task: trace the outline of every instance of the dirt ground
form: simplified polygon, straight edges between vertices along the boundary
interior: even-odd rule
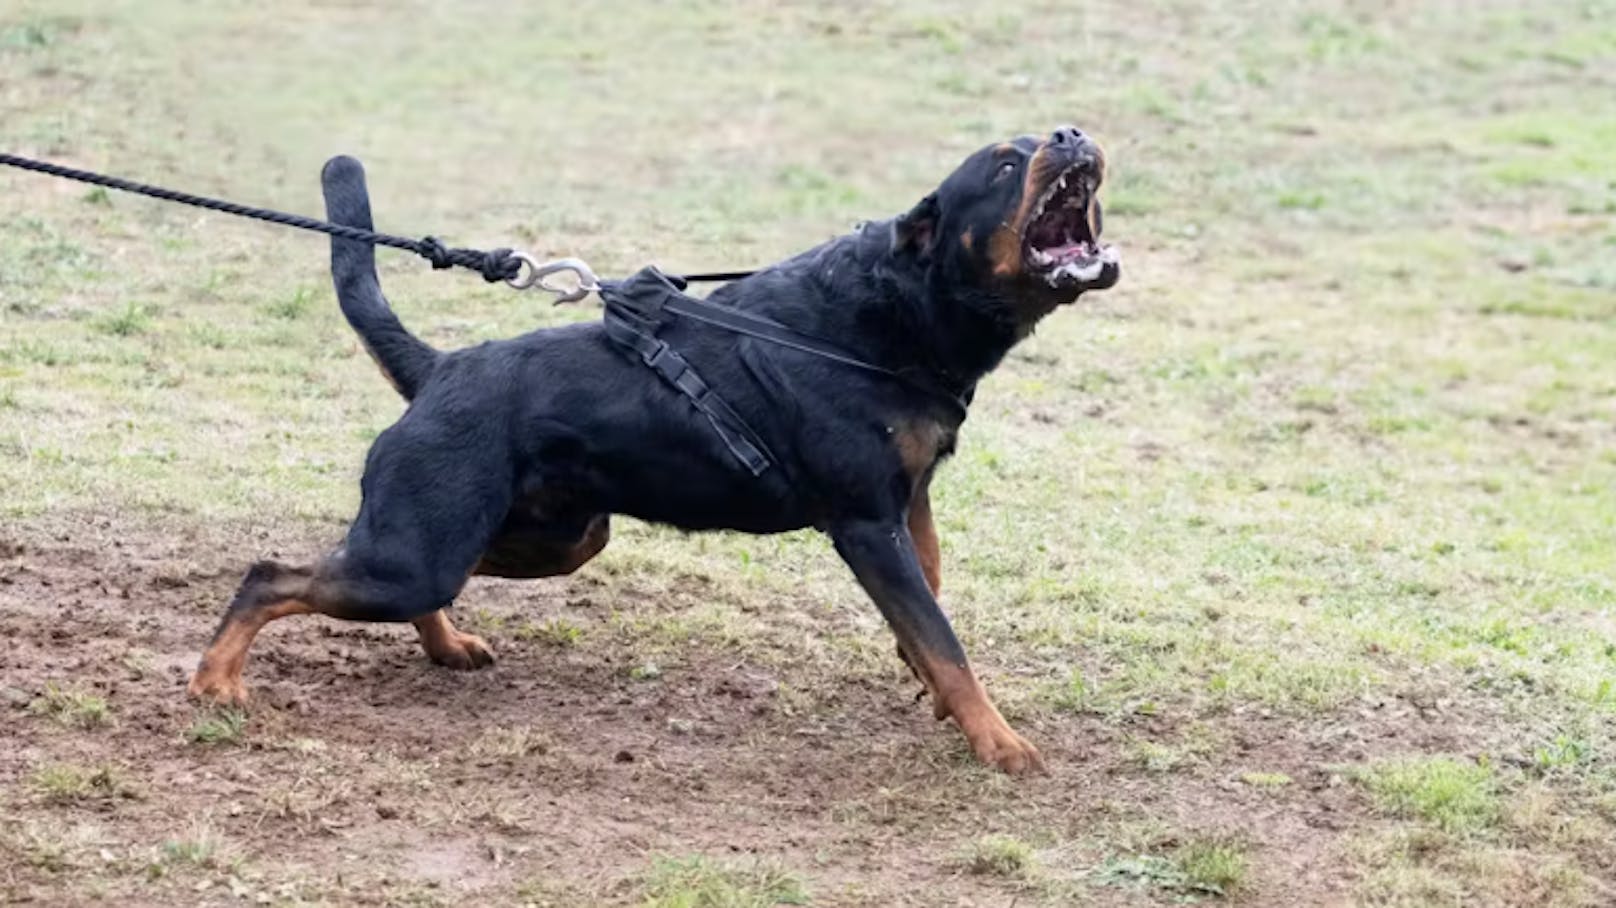
[[[1122,747],[1131,734],[1172,735],[1151,717],[1043,722],[1027,730],[1043,745],[1052,773],[1010,782],[973,766],[953,732],[934,723],[902,677],[836,679],[814,689],[811,711],[784,709],[779,693],[792,668],[707,646],[684,652],[655,684],[636,679],[606,646],[563,647],[491,634],[501,660],[493,670],[462,674],[429,665],[406,628],[286,620],[264,634],[247,669],[256,699],[240,739],[210,744],[192,740],[198,714],[184,698],[185,679],[238,575],[238,551],[298,543],[216,528],[171,528],[146,535],[64,520],[49,538],[0,535],[0,678],[10,745],[0,749],[0,778],[20,779],[43,762],[109,767],[115,780],[65,806],[47,794],[12,791],[4,804],[16,855],[0,872],[0,895],[17,904],[76,904],[95,896],[123,905],[274,903],[391,904],[633,902],[638,871],[652,854],[766,855],[812,874],[816,904],[967,905],[1066,903],[1067,896],[961,866],[959,846],[987,832],[1050,831],[1063,842],[1053,860],[1075,868],[1094,863],[1097,837],[1134,837],[1143,848],[1171,847],[1172,829],[1241,830],[1254,867],[1243,905],[1345,904],[1352,874],[1347,831],[1376,823],[1364,797],[1337,769],[1388,752],[1452,749],[1493,718],[1398,698],[1363,706],[1351,724],[1242,714],[1222,726],[1231,746],[1163,786]],[[458,607],[489,620],[567,615],[583,623],[600,620],[602,580],[587,573],[554,582],[476,581]],[[95,692],[112,705],[108,724],[81,730],[28,711],[52,683]],[[1081,904],[1131,904],[1175,895],[1122,885],[1083,887]],[[1240,782],[1246,765],[1293,778],[1282,791]]]

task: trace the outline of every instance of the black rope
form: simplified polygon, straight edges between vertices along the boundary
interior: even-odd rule
[[[0,164],[77,181],[287,226],[314,231],[346,239],[410,251],[428,260],[434,269],[441,270],[456,266],[479,272],[489,283],[512,279],[521,271],[522,263],[508,247],[485,251],[447,247],[437,238],[429,236],[416,240],[267,209],[252,207],[8,154],[0,152]],[[750,276],[756,271],[732,271],[682,275],[684,280],[694,282],[730,281]]]
[[[266,209],[252,207],[149,185],[8,154],[0,153],[0,164],[119,190],[297,228],[319,232],[346,239],[410,251],[429,260],[435,270],[458,266],[480,272],[487,281],[494,282],[515,277],[521,268],[521,263],[508,248],[485,252],[471,249],[449,248],[432,236],[416,240]]]

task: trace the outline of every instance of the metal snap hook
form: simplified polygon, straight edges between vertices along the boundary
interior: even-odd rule
[[[600,287],[597,276],[586,262],[576,258],[563,258],[541,263],[524,253],[512,253],[523,267],[507,283],[515,289],[522,290],[536,287],[556,295],[556,304],[580,301]],[[574,273],[577,283],[572,286],[554,284],[545,279],[551,275],[566,272]]]

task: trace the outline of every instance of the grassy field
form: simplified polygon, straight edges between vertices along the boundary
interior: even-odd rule
[[[932,724],[877,615],[821,537],[689,536],[623,521],[608,551],[576,576],[527,584],[475,580],[457,611],[503,658],[493,671],[460,675],[427,666],[407,629],[286,621],[263,636],[246,675],[260,695],[251,714],[194,712],[183,681],[242,568],[258,557],[308,557],[336,540],[354,509],[364,448],[402,409],[336,311],[321,238],[15,172],[0,172],[0,653],[0,899],[62,904],[995,905],[1612,905],[1616,894],[1616,6],[1611,0],[994,4],[627,3],[112,2],[0,0],[0,149],[316,215],[320,163],[339,152],[365,160],[382,230],[589,258],[598,270],[731,268],[775,260],[868,218],[902,212],[978,145],[1074,121],[1108,146],[1107,237],[1126,249],[1123,284],[1050,318],[981,389],[957,454],[932,487],[944,552],[944,603],[1004,711],[1051,762],[1050,776],[1015,782],[977,768],[956,732]],[[594,301],[565,309],[389,253],[382,278],[405,323],[442,348],[599,315]]]

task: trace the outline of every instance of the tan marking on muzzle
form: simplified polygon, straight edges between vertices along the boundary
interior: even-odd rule
[[[1029,163],[1019,205],[1013,215],[1005,220],[992,236],[989,249],[993,275],[1000,277],[1012,277],[1020,273],[1023,267],[1022,256],[1023,237],[1031,221],[1038,201],[1049,186],[1064,170],[1064,166],[1053,163],[1052,155],[1048,154],[1049,145],[1047,141],[1039,146]],[[1095,144],[1096,167],[1095,187],[1103,182],[1106,166],[1104,150]],[[1092,236],[1098,237],[1094,221],[1094,198],[1091,198],[1087,215]]]

